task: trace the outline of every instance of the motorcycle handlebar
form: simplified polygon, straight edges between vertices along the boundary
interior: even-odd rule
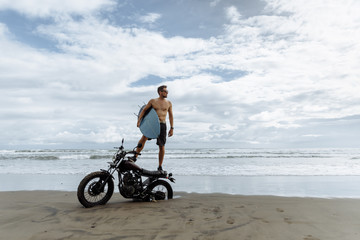
[[[142,154],[139,153],[134,150],[133,151],[125,152],[125,154],[129,154],[140,155]],[[124,140],[125,139],[122,139],[122,143],[120,147],[118,148],[115,147],[115,148],[121,150],[119,151],[123,151],[124,147],[123,148]],[[137,148],[140,148],[142,145],[140,142],[137,146]]]

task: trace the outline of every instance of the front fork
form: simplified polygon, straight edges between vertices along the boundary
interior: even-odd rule
[[[112,172],[108,171],[111,169],[107,170],[101,169],[101,172],[105,173],[107,176],[104,180],[103,178],[103,181],[99,189],[102,189],[103,190],[105,186],[109,179],[110,178],[114,179],[113,174],[115,170],[115,168]]]

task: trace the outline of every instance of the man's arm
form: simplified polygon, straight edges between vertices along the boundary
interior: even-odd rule
[[[145,112],[151,107],[152,107],[152,103],[153,99],[152,98],[144,108],[140,114],[138,118],[137,127],[141,127],[140,126],[141,121],[144,116]]]
[[[169,114],[170,128],[168,135],[170,138],[173,134],[173,126],[174,128],[173,122],[173,118],[172,105],[170,101],[169,104],[170,102],[170,106],[168,112]]]

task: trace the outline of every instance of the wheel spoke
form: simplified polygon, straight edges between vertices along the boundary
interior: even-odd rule
[[[157,185],[152,189],[152,194],[155,196],[160,193],[164,194],[164,198],[165,196],[164,200],[168,200],[168,191],[166,187],[167,186],[165,186],[161,184]]]
[[[113,193],[114,188],[114,184],[111,178],[107,173],[101,172],[94,172],[87,175],[80,183],[78,189],[77,195],[80,202],[84,207],[92,207],[98,205],[106,204],[111,197]]]
[[[103,199],[106,194],[108,190],[108,184],[107,182],[103,188],[103,191],[99,192],[98,193],[99,189],[97,189],[98,186],[96,185],[102,184],[101,179],[99,178],[94,178],[86,185],[84,193],[84,196],[87,201],[92,203],[96,203]]]

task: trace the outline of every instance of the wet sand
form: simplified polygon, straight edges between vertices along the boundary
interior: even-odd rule
[[[122,198],[116,191],[107,205],[86,209],[77,201],[76,192],[47,191],[20,191],[16,192],[0,192],[0,239],[22,240],[27,239],[87,239],[180,239],[265,239],[288,240],[294,239],[309,240],[331,239],[342,240],[360,240],[360,199],[337,199],[305,198],[262,196],[249,196],[218,194],[202,194],[175,192],[175,199],[167,201],[149,202],[137,202]]]

